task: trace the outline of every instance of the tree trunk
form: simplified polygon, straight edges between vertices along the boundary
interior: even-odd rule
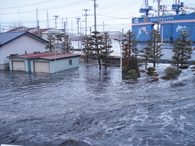
[[[99,69],[101,70],[101,60],[98,58]]]

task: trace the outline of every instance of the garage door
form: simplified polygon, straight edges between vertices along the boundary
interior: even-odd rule
[[[13,70],[24,71],[25,71],[25,62],[23,61],[13,61],[12,64]]]
[[[39,72],[50,73],[49,64],[49,62],[43,62],[35,61],[34,64],[34,72]]]

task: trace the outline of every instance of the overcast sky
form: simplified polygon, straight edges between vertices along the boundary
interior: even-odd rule
[[[5,32],[10,29],[10,24],[18,22],[22,22],[24,26],[29,27],[36,27],[36,9],[38,9],[39,22],[41,28],[47,28],[47,10],[49,17],[49,28],[55,27],[54,15],[58,15],[59,17],[57,21],[57,28],[62,28],[63,21],[67,21],[67,27],[69,32],[77,32],[77,26],[76,19],[77,17],[81,18],[82,23],[82,27],[86,26],[84,22],[85,18],[83,9],[91,9],[87,12],[90,16],[87,17],[88,21],[88,31],[90,26],[94,31],[94,1],[90,0],[31,0],[33,1],[25,0],[0,0],[0,14],[1,32],[3,28]],[[110,31],[115,30],[120,31],[123,29],[126,31],[131,28],[131,21],[132,17],[139,17],[144,14],[139,13],[139,10],[142,5],[143,0],[96,0],[97,6],[97,21],[98,31],[103,31],[103,21],[104,23],[104,31]],[[160,3],[166,5],[170,11],[173,0],[164,0]],[[195,7],[195,3],[194,0],[183,0],[186,6]],[[150,5],[157,9],[157,2],[153,2],[153,0],[149,0],[149,5]],[[151,14],[157,15],[157,13],[151,10]]]

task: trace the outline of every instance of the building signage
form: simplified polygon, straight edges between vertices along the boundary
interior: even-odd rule
[[[170,17],[160,17],[160,19],[159,17],[160,21],[165,21],[174,20],[174,17],[168,16]],[[155,22],[159,20],[157,19],[159,18],[151,18],[151,22]]]

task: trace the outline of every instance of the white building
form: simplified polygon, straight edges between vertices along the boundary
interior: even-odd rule
[[[18,55],[27,53],[40,52],[45,52],[45,44],[48,43],[47,41],[31,33],[27,32],[9,32],[5,33],[0,33],[0,69],[7,69],[9,66],[9,59],[5,57],[12,55],[13,54],[18,54]]]

